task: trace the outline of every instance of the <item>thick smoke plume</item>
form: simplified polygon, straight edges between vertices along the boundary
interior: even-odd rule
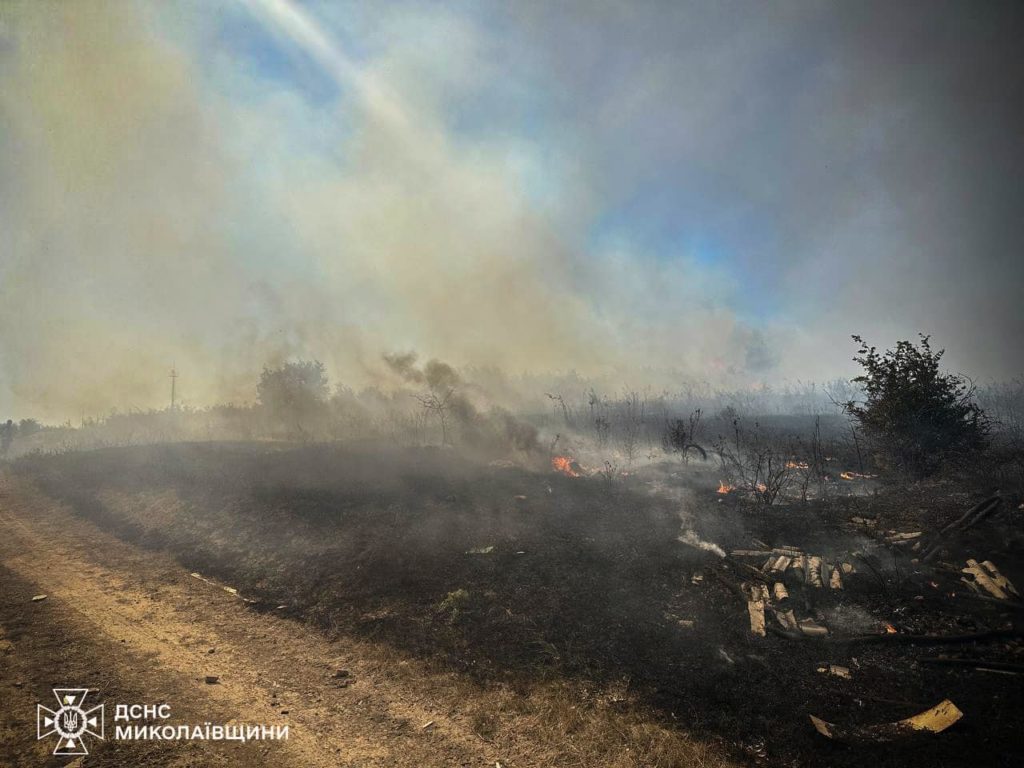
[[[504,407],[488,402],[489,395],[478,386],[466,384],[453,367],[442,361],[431,359],[420,368],[416,366],[417,355],[412,352],[402,354],[389,354],[384,356],[384,361],[403,383],[416,388],[410,393],[427,412],[428,416],[443,423],[446,438],[449,420],[453,431],[458,432],[459,442],[470,447],[504,453],[510,450],[536,458],[539,449],[537,428],[515,417]]]
[[[443,71],[421,69],[420,51],[406,38],[385,39],[357,76],[388,96],[386,109],[365,88],[312,103],[297,89],[269,88],[233,60],[206,58],[205,39],[226,17],[182,14],[168,23],[158,7],[87,2],[5,4],[0,32],[0,111],[5,127],[0,164],[0,222],[6,241],[0,288],[0,410],[57,419],[166,405],[171,363],[180,370],[179,403],[250,402],[260,368],[296,358],[322,359],[334,376],[358,386],[378,380],[380,353],[401,346],[420,348],[461,365],[492,366],[511,371],[570,371],[608,374],[658,359],[695,371],[711,355],[744,367],[746,330],[725,308],[674,311],[670,322],[635,310],[650,300],[675,301],[679,295],[646,295],[666,277],[685,293],[716,290],[695,272],[689,289],[685,269],[630,262],[625,253],[586,254],[580,247],[582,219],[557,215],[529,195],[512,161],[518,149],[500,139],[468,142],[447,128],[450,91],[485,86],[446,79],[478,67],[474,32],[452,19],[436,23],[456,37]],[[693,341],[679,348],[674,336],[686,326]],[[269,41],[302,59],[291,40]]]
[[[459,368],[598,376],[610,386],[672,386],[683,376],[735,387],[786,376],[824,378],[846,374],[849,354],[839,342],[857,331],[882,343],[928,330],[949,350],[950,365],[980,377],[1019,373],[1018,335],[1019,259],[1019,115],[1008,109],[1019,73],[1018,19],[974,11],[969,31],[942,34],[958,17],[899,11],[880,24],[879,7],[778,9],[754,3],[742,26],[707,3],[625,11],[612,5],[525,3],[489,14],[382,4],[365,17],[328,5],[256,0],[219,4],[11,1],[0,6],[0,328],[0,412],[58,420],[167,405],[171,364],[179,369],[179,403],[250,402],[260,369],[292,359],[321,359],[335,379],[364,387],[393,374],[381,353],[414,348]],[[821,42],[797,80],[788,52],[807,39]],[[609,68],[606,53],[613,38],[620,53]]]

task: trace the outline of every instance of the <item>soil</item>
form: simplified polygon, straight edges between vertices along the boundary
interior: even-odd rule
[[[173,724],[232,722],[289,726],[289,740],[247,744],[206,742],[146,746],[113,742],[88,760],[90,765],[251,765],[263,763],[310,766],[359,765],[468,765],[487,745],[453,721],[439,703],[406,690],[395,690],[387,670],[362,662],[356,648],[338,640],[331,642],[287,619],[255,613],[242,601],[217,586],[195,578],[167,557],[139,550],[53,508],[16,501],[5,484],[0,515],[3,588],[0,621],[7,644],[0,679],[4,697],[4,744],[0,760],[5,765],[40,765],[52,746],[49,740],[35,741],[35,703],[51,704],[50,688],[86,684],[102,693],[108,711],[108,733],[112,728],[113,703],[171,703]],[[207,674],[218,677],[217,685],[205,684]],[[35,604],[30,598],[45,593],[48,598]],[[419,727],[431,720],[435,725],[425,731]]]

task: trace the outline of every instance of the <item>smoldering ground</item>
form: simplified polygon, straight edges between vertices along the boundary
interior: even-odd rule
[[[586,755],[592,764],[612,764],[623,751],[669,755],[680,765],[690,759],[686,740],[711,741],[713,759],[743,761],[749,754],[776,765],[818,760],[824,752],[833,765],[861,765],[867,753],[883,765],[970,765],[980,756],[1001,765],[1019,736],[1020,689],[1013,678],[936,672],[924,663],[933,649],[910,644],[815,642],[751,635],[746,606],[724,584],[750,574],[737,569],[737,549],[795,545],[838,561],[859,552],[858,570],[839,591],[800,592],[801,585],[784,575],[800,614],[807,599],[837,637],[875,636],[888,621],[898,633],[964,632],[999,617],[999,606],[957,604],[955,612],[929,580],[955,591],[959,575],[915,572],[905,557],[862,530],[849,530],[849,512],[878,515],[878,528],[920,526],[919,503],[943,520],[958,514],[960,495],[950,496],[948,481],[846,496],[841,479],[832,480],[832,497],[803,502],[790,496],[769,507],[751,507],[743,494],[716,495],[719,466],[672,456],[619,475],[586,470],[577,476],[488,461],[477,450],[399,447],[387,441],[306,445],[252,442],[140,446],[22,457],[10,470],[42,506],[55,505],[129,543],[173,556],[186,570],[236,589],[254,611],[286,616],[332,636],[360,638],[386,654],[382,666],[423,662],[443,672],[446,685],[468,685],[482,698],[473,720],[488,745],[509,749],[508,728],[523,738],[522,718],[545,717],[546,727],[528,732],[553,756]],[[879,722],[928,706],[946,695],[977,721],[925,741],[841,749],[824,741],[806,719],[809,712],[841,722]],[[1018,580],[1011,554],[1022,542],[995,529],[980,533],[976,543]],[[557,687],[571,717],[547,710],[549,686]],[[852,676],[834,679],[818,671],[825,664],[841,664]],[[996,643],[983,654],[1013,660]],[[607,719],[644,727],[596,727]],[[595,736],[578,743],[581,728]]]

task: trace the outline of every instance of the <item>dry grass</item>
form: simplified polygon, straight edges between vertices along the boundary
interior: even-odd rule
[[[681,731],[660,725],[651,713],[631,700],[625,684],[596,692],[574,683],[559,682],[538,685],[525,692],[513,692],[506,689],[479,691],[464,702],[472,719],[481,718],[492,724],[492,739],[496,745],[516,743],[520,734],[528,734],[537,764],[565,766],[605,766],[613,768],[713,768],[734,765],[724,757],[722,747],[692,738]]]

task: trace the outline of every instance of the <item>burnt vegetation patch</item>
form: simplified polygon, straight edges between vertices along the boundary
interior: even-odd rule
[[[1016,625],[1020,614],[1000,606],[945,597],[959,581],[952,574],[936,589],[905,554],[868,549],[873,532],[849,519],[868,519],[880,530],[951,521],[977,493],[934,484],[807,500],[791,495],[766,506],[761,498],[715,492],[721,468],[710,462],[683,466],[676,460],[616,476],[596,472],[583,477],[483,462],[449,448],[404,449],[376,443],[357,445],[182,444],[27,457],[16,468],[49,495],[127,539],[171,552],[187,567],[238,589],[258,609],[292,615],[331,633],[352,633],[462,674],[482,686],[510,686],[526,695],[537,682],[567,679],[594,691],[621,690],[613,706],[642,710],[661,722],[722,742],[737,755],[779,763],[914,765],[1006,764],[1006,748],[1021,743],[1016,724],[1024,706],[1017,677],[924,663],[937,655],[934,647],[885,643],[843,644],[839,638],[882,631],[886,622],[906,634],[966,634]],[[682,497],[696,541],[713,541],[728,551],[750,548],[752,539],[829,555],[863,552],[844,590],[816,597],[812,608],[834,619],[833,638],[826,641],[751,636],[744,607],[728,584],[747,577],[740,562],[679,542]],[[967,716],[954,730],[919,743],[851,748],[826,741],[809,726],[808,713],[848,725],[899,719],[946,698],[952,697]],[[975,550],[997,559],[1018,584],[1019,535],[998,540],[984,527],[950,543],[949,562]],[[853,669],[852,680],[821,673],[824,664]],[[986,643],[972,643],[967,655],[988,655]],[[1018,659],[1010,646],[1000,657],[1005,664]],[[796,601],[801,586],[788,582]]]
[[[254,609],[292,617],[331,635],[358,637],[457,676],[465,684],[524,697],[545,687],[565,686],[567,707],[578,714],[611,707],[638,721],[697,736],[744,760],[785,765],[1013,765],[1022,747],[1024,613],[1018,588],[1024,585],[1024,386],[975,388],[969,381],[941,370],[941,357],[926,337],[882,353],[858,340],[861,378],[793,393],[628,390],[612,397],[574,380],[544,393],[547,411],[505,411],[469,376],[440,361],[399,354],[385,360],[402,385],[395,393],[330,391],[322,364],[298,361],[262,373],[258,405],[234,412],[229,441],[186,441],[213,413],[173,411],[158,414],[178,440],[144,432],[139,444],[74,450],[112,427],[153,425],[150,413],[85,428],[64,449],[41,450],[68,431],[47,429],[29,436],[12,470],[73,511],[136,544],[169,552],[191,571],[235,589]],[[904,720],[939,704],[959,719],[942,733],[908,735]],[[474,729],[485,737],[499,729],[500,713],[475,712]],[[570,745],[572,733],[552,737]]]

